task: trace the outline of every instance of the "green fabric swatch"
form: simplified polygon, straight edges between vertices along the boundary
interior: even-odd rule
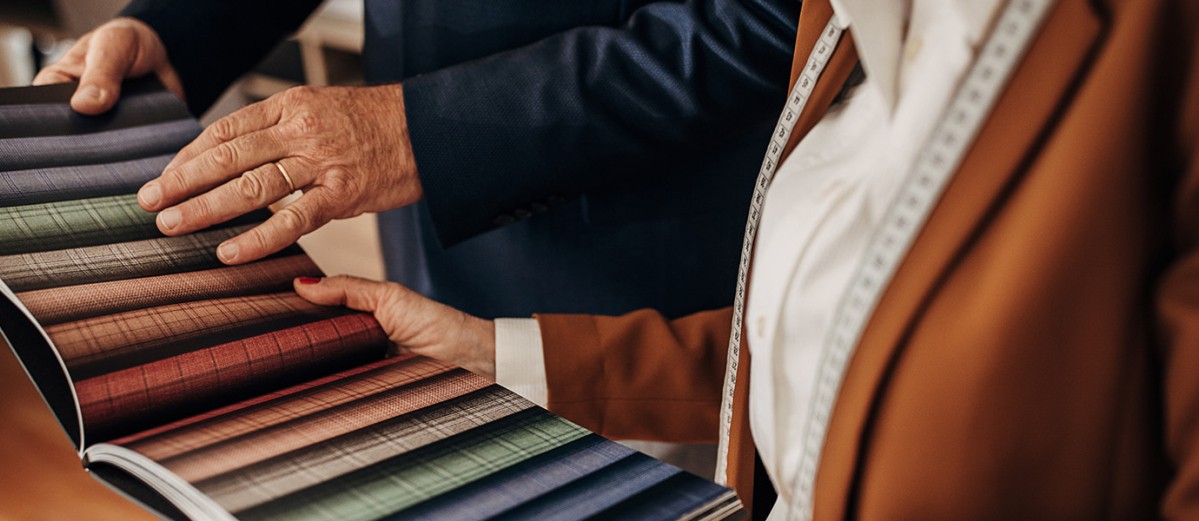
[[[138,205],[135,194],[0,208],[0,254],[15,254],[55,250],[162,237],[155,224],[155,214],[145,211]]]

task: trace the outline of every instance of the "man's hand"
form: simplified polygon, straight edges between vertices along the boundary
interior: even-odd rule
[[[166,235],[179,235],[211,226],[273,203],[298,188],[304,195],[258,226],[222,244],[216,252],[224,263],[238,264],[256,260],[287,247],[302,236],[332,220],[352,217],[366,212],[390,210],[416,201],[423,195],[408,137],[401,88],[398,84],[373,87],[296,87],[247,107],[210,125],[196,140],[181,150],[158,179],[148,182],[138,193],[139,204],[148,211],[159,211],[158,227]]]
[[[449,362],[494,380],[495,376],[495,329],[493,321],[478,318],[428,299],[398,284],[386,282],[377,282],[349,276],[337,276],[323,279],[311,278],[296,279],[294,286],[300,296],[316,304],[347,306],[352,309],[373,313],[393,342],[403,350]]]
[[[181,83],[177,74],[168,61],[166,50],[157,33],[145,23],[132,18],[117,18],[97,28],[79,39],[61,59],[40,71],[33,81],[33,85],[39,85],[77,81],[81,83],[70,101],[73,109],[83,114],[98,115],[111,109],[120,96],[121,83],[124,79],[155,73],[163,84],[182,100],[184,96]]]

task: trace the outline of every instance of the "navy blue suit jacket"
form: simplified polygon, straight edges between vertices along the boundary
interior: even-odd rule
[[[526,316],[533,312],[620,313],[649,306],[671,316],[728,305],[731,300],[741,238],[752,185],[776,112],[783,102],[800,2],[793,0],[691,0],[686,2],[633,0],[366,0],[365,72],[370,83],[403,81],[410,136],[426,197],[421,203],[379,216],[390,277],[446,303],[481,316]],[[124,12],[144,20],[160,33],[197,114],[307,16],[316,1],[210,0],[184,3],[168,0],[136,0]]]

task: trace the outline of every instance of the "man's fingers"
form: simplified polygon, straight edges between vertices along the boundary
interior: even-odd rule
[[[160,212],[157,217],[157,226],[165,235],[178,235],[206,228],[229,220],[254,210],[260,209],[283,198],[291,192],[290,187],[280,171],[276,163],[270,163],[248,171],[208,192]],[[296,163],[292,162],[293,170]]]
[[[164,170],[169,171],[190,161],[219,145],[250,133],[270,128],[279,122],[281,115],[281,106],[268,100],[249,105],[211,124],[194,140],[178,152],[175,157]]]
[[[211,189],[247,171],[271,162],[285,155],[284,147],[273,128],[250,133],[220,144],[187,162],[174,168],[168,167],[158,179],[149,182],[139,190],[139,201],[145,210],[154,211],[176,204],[198,194]],[[298,182],[293,176],[293,182]]]
[[[294,285],[297,293],[303,298],[317,304],[333,306],[345,306],[355,310],[373,313],[377,311],[382,303],[390,301],[389,293],[409,291],[400,285],[388,282],[380,282],[349,276],[335,276],[322,279],[312,278],[297,278]]]
[[[55,68],[46,68],[39,72],[35,77],[32,84],[36,86],[41,85],[46,85],[71,82],[76,80],[77,77],[68,73]]]
[[[102,29],[93,34],[87,48],[80,85],[71,100],[71,106],[80,113],[94,115],[104,113],[113,106],[119,97],[121,81],[125,78],[137,56],[137,36],[132,30],[112,29],[106,30]]]
[[[329,199],[327,190],[317,188],[306,193],[293,203],[283,208],[261,224],[238,236],[224,242],[217,250],[218,257],[227,264],[240,264],[253,261],[274,253],[296,242],[299,238],[325,224],[332,219],[330,212],[336,202]]]

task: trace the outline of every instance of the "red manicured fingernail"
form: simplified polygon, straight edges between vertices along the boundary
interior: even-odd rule
[[[300,277],[296,279],[300,284],[306,285],[319,283],[321,280],[320,278],[312,277]]]

